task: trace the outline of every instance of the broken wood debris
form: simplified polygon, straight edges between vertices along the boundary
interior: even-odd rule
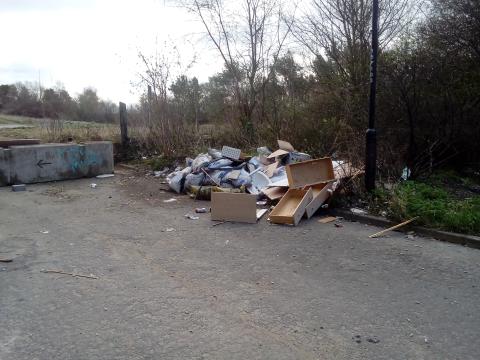
[[[323,223],[323,224],[335,221],[337,220],[337,218],[332,216],[329,216],[322,218],[318,220],[319,223]]]
[[[74,277],[86,278],[91,279],[99,279],[98,277],[92,274],[86,275],[78,274],[64,271],[60,270],[41,270],[41,272],[46,273],[54,273],[58,274],[67,275]]]
[[[375,238],[380,236],[390,231],[394,230],[410,223],[418,219],[420,217],[418,216],[417,216],[413,218],[396,225],[388,228],[376,233],[369,236],[369,238]]]

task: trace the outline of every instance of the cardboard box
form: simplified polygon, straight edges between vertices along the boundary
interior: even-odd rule
[[[241,193],[233,193],[211,192],[211,219],[221,221],[232,221],[237,222],[256,223],[257,221],[257,212],[256,203],[257,199],[256,195]]]
[[[314,214],[325,202],[329,198],[331,194],[330,190],[333,186],[333,182],[327,182],[329,183],[318,184],[311,187],[313,195],[312,201],[307,205],[306,210],[306,214],[307,218],[311,218]]]
[[[295,150],[291,144],[289,142],[281,140],[277,140],[278,145],[279,149],[284,150],[290,152],[296,151]]]
[[[289,185],[291,189],[300,188],[328,182],[335,180],[335,176],[332,162],[330,158],[321,158],[288,165],[286,167],[286,171]]]
[[[290,224],[296,226],[299,222],[305,212],[306,207],[313,199],[313,191],[311,188],[307,190],[299,189],[289,189],[272,211],[269,216],[271,222],[281,224]]]
[[[270,187],[262,190],[263,194],[270,200],[273,201],[281,199],[284,196],[288,189],[287,187]]]
[[[274,159],[278,157],[284,156],[289,154],[289,152],[281,149],[277,150],[268,156],[267,159]]]

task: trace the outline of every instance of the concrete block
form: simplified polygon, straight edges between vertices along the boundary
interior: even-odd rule
[[[12,185],[12,191],[16,192],[25,191],[26,191],[26,185],[24,184],[20,184],[16,185]]]
[[[10,184],[10,150],[8,149],[4,149],[0,148],[0,186],[4,186]]]
[[[109,174],[113,173],[114,169],[113,148],[113,143],[106,141],[101,141],[97,142],[88,142],[83,145],[85,149],[84,162],[84,176],[88,177],[92,177],[98,175],[105,174]]]
[[[113,145],[109,142],[92,142],[84,145],[72,144],[49,144],[18,146],[14,146],[10,147],[10,184],[32,183],[63,180],[95,176],[100,174],[113,172]]]
[[[81,164],[82,154],[82,148],[75,144],[42,144],[38,145],[16,146],[10,147],[11,153],[10,159],[11,165],[11,180],[12,184],[32,183],[78,178],[83,176]]]

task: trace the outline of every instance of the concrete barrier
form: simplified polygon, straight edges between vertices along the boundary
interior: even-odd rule
[[[9,162],[10,150],[8,149],[4,149],[0,148],[0,186],[4,186],[10,184],[10,160]]]
[[[0,185],[43,182],[72,179],[84,177],[89,177],[113,172],[113,147],[111,142],[91,142],[84,144],[48,144],[17,146],[13,146],[0,152]]]
[[[88,142],[84,144],[85,150],[85,160],[82,165],[85,167],[83,176],[88,177],[97,176],[95,175],[113,173],[114,166],[113,151],[113,146],[111,142],[103,141],[99,141],[97,142]]]

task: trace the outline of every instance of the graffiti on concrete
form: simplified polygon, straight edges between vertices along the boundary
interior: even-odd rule
[[[44,168],[42,167],[46,165],[50,165],[52,164],[51,162],[47,162],[41,159],[41,160],[38,161],[36,165],[40,168]]]
[[[56,149],[56,157],[67,163],[72,173],[83,173],[89,168],[96,165],[100,165],[100,156],[95,152],[89,151],[83,146],[72,146],[74,147],[62,148]]]

